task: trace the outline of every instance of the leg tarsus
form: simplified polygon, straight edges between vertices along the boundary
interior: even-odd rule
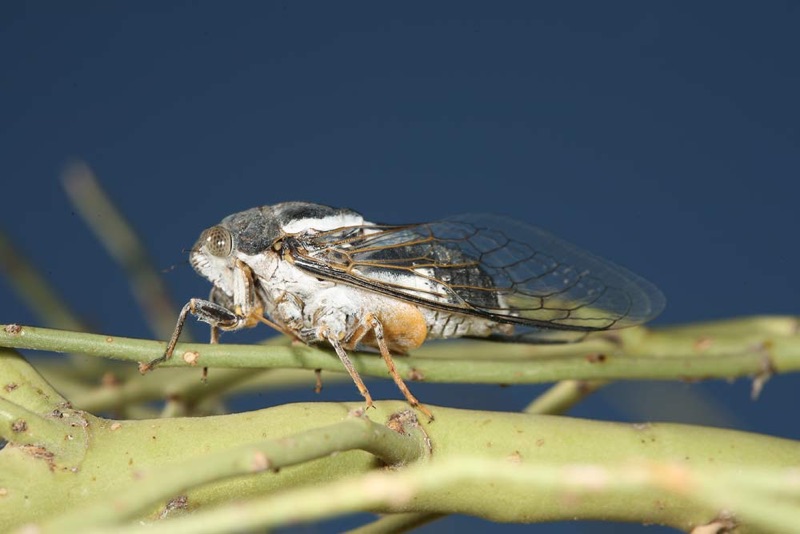
[[[165,361],[171,358],[187,318],[189,314],[195,315],[200,320],[210,324],[214,328],[237,329],[241,323],[242,318],[229,309],[210,301],[192,298],[182,309],[172,335],[162,356],[147,363],[140,363],[139,368],[140,372],[144,374]]]
[[[194,303],[195,299],[190,299],[180,312],[175,328],[163,355],[154,359],[147,363],[139,363],[139,369],[140,373],[145,374],[154,368],[159,364],[171,358],[173,352],[181,333],[188,315],[194,312]]]

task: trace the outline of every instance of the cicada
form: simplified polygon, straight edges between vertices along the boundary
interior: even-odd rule
[[[193,298],[184,306],[163,357],[143,366],[143,371],[170,357],[189,313],[212,326],[212,341],[220,330],[232,331],[265,323],[307,344],[326,343],[333,348],[370,408],[373,400],[347,353],[360,347],[376,348],[388,367],[389,373],[410,404],[433,418],[410,391],[395,368],[391,354],[404,354],[430,339],[468,337],[537,343],[576,340],[588,333],[640,324],[654,318],[664,307],[664,297],[653,284],[627,270],[584,251],[540,229],[501,216],[473,214],[450,217],[437,222],[399,225],[372,223],[353,210],[302,202],[289,202],[250,209],[224,218],[219,224],[204,231],[190,253],[191,266],[213,284],[208,300]]]

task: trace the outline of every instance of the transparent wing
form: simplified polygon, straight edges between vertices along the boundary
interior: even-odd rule
[[[430,223],[401,226],[364,226],[343,228],[323,233],[294,236],[290,249],[296,265],[315,274],[441,310],[484,317],[502,323],[509,323],[535,330],[591,331],[632,326],[653,319],[664,308],[664,297],[654,285],[631,272],[582,250],[538,228],[500,216],[469,214]],[[515,337],[523,336],[524,329],[516,329]]]

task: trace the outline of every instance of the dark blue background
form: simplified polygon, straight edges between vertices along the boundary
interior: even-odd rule
[[[628,267],[657,283],[668,297],[668,307],[656,325],[764,313],[797,314],[797,215],[800,169],[799,95],[800,5],[795,3],[586,2],[550,3],[284,3],[138,2],[4,3],[0,10],[0,145],[3,205],[0,224],[101,333],[151,337],[129,294],[125,277],[99,246],[64,197],[57,175],[70,158],[85,159],[141,234],[160,268],[180,263],[201,230],[234,211],[285,200],[306,200],[357,209],[373,220],[410,223],[467,211],[491,211],[528,221]],[[776,376],[756,403],[750,402],[748,381],[700,385],[621,384],[594,398],[575,414],[617,420],[676,420],[731,426],[798,439],[800,432],[785,408],[796,405],[797,376]],[[478,408],[519,409],[541,388],[422,385],[414,389],[427,402]],[[166,275],[177,301],[207,294],[208,286],[185,266]],[[1,322],[36,323],[4,281],[0,282]],[[359,398],[350,384],[325,390],[326,400]],[[377,398],[398,396],[392,385],[380,380],[370,387]],[[435,526],[453,529],[486,524],[456,517]],[[253,408],[287,400],[286,396],[254,396]],[[539,527],[540,531],[564,532],[569,527]]]

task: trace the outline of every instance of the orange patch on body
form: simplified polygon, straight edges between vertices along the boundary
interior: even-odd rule
[[[427,337],[428,329],[424,316],[417,307],[400,301],[396,301],[387,306],[373,312],[373,314],[383,326],[384,336],[387,345],[390,350],[401,353],[417,348],[423,344]],[[377,346],[374,333],[370,330],[360,341],[366,345]]]

